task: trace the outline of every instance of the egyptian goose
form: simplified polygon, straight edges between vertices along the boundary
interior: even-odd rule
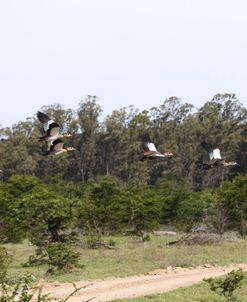
[[[173,153],[169,152],[162,153],[158,152],[153,142],[151,142],[151,140],[148,134],[144,134],[141,139],[142,139],[142,147],[144,152],[142,157],[140,160],[142,161],[147,160],[160,159],[171,158],[175,155]]]
[[[38,138],[38,142],[44,142],[42,141],[51,142],[59,138],[72,136],[71,135],[71,134],[64,133],[60,133],[60,125],[51,119],[50,118],[49,116],[39,111],[37,113],[37,117],[42,124],[41,130],[42,136]]]
[[[49,148],[44,154],[45,155],[58,155],[63,153],[70,152],[76,150],[75,148],[71,147],[64,148],[64,142],[60,139],[56,139],[56,140],[50,143],[50,147]]]
[[[220,152],[220,150],[217,146],[216,148],[209,144],[204,141],[204,142],[201,143],[201,145],[209,154],[209,162],[203,164],[203,169],[208,170],[212,168],[224,166],[225,167],[229,166],[233,166],[238,165],[238,163],[234,161],[230,161],[228,162],[224,159],[226,158],[222,158]]]

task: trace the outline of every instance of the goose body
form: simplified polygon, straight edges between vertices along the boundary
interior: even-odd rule
[[[64,143],[61,139],[57,139],[51,143],[49,149],[43,154],[46,155],[58,155],[64,153],[70,152],[75,150],[75,148],[71,147],[64,148]]]
[[[203,169],[208,170],[212,168],[225,166],[223,167],[232,166],[238,165],[238,163],[234,161],[229,161],[227,162],[225,158],[222,158],[220,152],[220,150],[217,146],[216,148],[209,144],[205,142],[202,142],[201,145],[208,153],[209,155],[209,161],[203,165]]]
[[[50,118],[50,117],[42,112],[38,111],[37,113],[37,117],[41,123],[41,133],[43,134],[42,136],[38,138],[38,142],[46,141],[47,142],[51,142],[55,140],[60,138],[65,137],[71,136],[71,134],[65,134],[60,133],[60,125],[51,119]]]
[[[171,158],[174,156],[173,153],[169,152],[163,153],[158,152],[154,144],[151,140],[148,134],[146,134],[142,136],[142,141],[143,155],[141,159],[140,159],[141,161],[148,160],[160,159]]]

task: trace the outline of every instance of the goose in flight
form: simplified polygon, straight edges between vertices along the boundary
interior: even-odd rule
[[[206,170],[208,170],[215,167],[218,167],[225,166],[223,167],[232,166],[238,165],[238,163],[234,161],[226,161],[225,158],[222,158],[220,153],[220,149],[216,147],[216,148],[209,144],[205,142],[202,142],[201,145],[209,154],[209,162],[208,162],[203,165],[203,169]]]
[[[142,161],[147,160],[160,159],[169,158],[169,159],[173,157],[174,155],[173,153],[169,152],[162,153],[158,152],[154,144],[151,140],[148,134],[144,134],[141,139],[142,139],[142,147],[144,152],[142,157],[140,160]]]
[[[41,123],[42,125],[40,129],[42,136],[38,138],[38,142],[44,142],[42,141],[51,142],[59,138],[72,136],[70,135],[72,134],[60,133],[60,125],[51,119],[50,118],[49,116],[39,111],[37,113],[37,117]]]
[[[76,149],[72,147],[64,147],[64,142],[60,139],[56,139],[56,140],[50,143],[50,147],[49,148],[44,154],[45,155],[57,155],[68,152],[75,151]]]

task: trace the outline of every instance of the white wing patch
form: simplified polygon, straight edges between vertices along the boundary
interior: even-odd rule
[[[221,159],[220,150],[217,148],[213,150],[213,158],[216,159]]]
[[[49,120],[47,123],[48,126],[53,123],[56,123],[52,120]]]
[[[157,150],[154,144],[152,143],[147,143],[147,148],[148,146],[149,151],[156,151],[157,153]]]

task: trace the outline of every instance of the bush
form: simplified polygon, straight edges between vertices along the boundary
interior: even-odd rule
[[[0,282],[0,291],[1,293],[0,302],[29,302],[33,301],[42,302],[65,302],[77,292],[81,289],[89,285],[83,286],[78,288],[73,283],[74,289],[67,297],[63,298],[53,298],[46,294],[42,294],[42,288],[36,286],[32,283],[36,281],[33,275],[29,275],[16,278],[8,279],[3,282]]]
[[[176,222],[175,223],[178,228],[183,231],[187,232],[191,230],[195,224],[201,222],[204,216],[213,203],[214,198],[213,194],[209,191],[203,190],[205,191],[191,193],[186,196],[183,201],[181,201],[178,207],[177,212]]]
[[[1,247],[0,248],[0,282],[3,282],[5,280],[7,272],[7,270],[9,266],[11,259],[11,258],[7,252],[5,248]]]
[[[35,255],[30,255],[27,262],[23,264],[23,267],[29,267],[38,266],[44,264],[46,264],[48,262],[47,257],[47,253],[45,249],[41,247],[38,247],[35,251]]]
[[[78,207],[78,225],[84,232],[93,229],[94,229],[101,235],[113,233],[121,230],[124,224],[123,219],[126,215],[126,192],[125,188],[120,185],[114,178],[107,176],[103,177],[99,177],[88,182],[88,183],[85,187],[85,192],[83,197],[80,201]]]
[[[57,269],[58,270],[70,270],[74,268],[74,267],[78,267],[79,263],[79,252],[74,251],[74,247],[65,243],[59,242],[55,242],[57,243],[52,243],[48,245],[47,251],[48,259],[48,263],[50,266],[49,272],[52,272]]]
[[[0,302],[27,302],[32,301],[37,291],[37,287],[36,289],[32,288],[31,284],[36,279],[31,275],[27,276],[24,276],[20,278],[8,279],[7,279],[3,282],[1,282],[0,287],[1,293]],[[46,302],[50,301],[50,300],[47,295],[41,295],[41,293],[39,293],[37,301],[40,302]]]
[[[236,297],[235,293],[236,289],[240,288],[241,286],[241,282],[244,278],[244,275],[241,269],[237,270],[239,271],[234,271],[234,270],[227,274],[225,278],[214,278],[204,279],[205,282],[209,283],[211,291],[217,292],[225,297],[226,301],[236,301]]]
[[[218,198],[219,202],[219,206],[224,209],[226,220],[226,225],[224,231],[229,230],[237,230],[244,237],[247,233],[247,196],[246,192],[247,180],[247,176],[236,176],[231,182],[229,181],[224,182],[222,187],[217,190]]]
[[[96,249],[102,246],[103,243],[102,236],[95,231],[93,230],[91,230],[85,237],[84,241],[86,249],[87,248],[92,249]]]

